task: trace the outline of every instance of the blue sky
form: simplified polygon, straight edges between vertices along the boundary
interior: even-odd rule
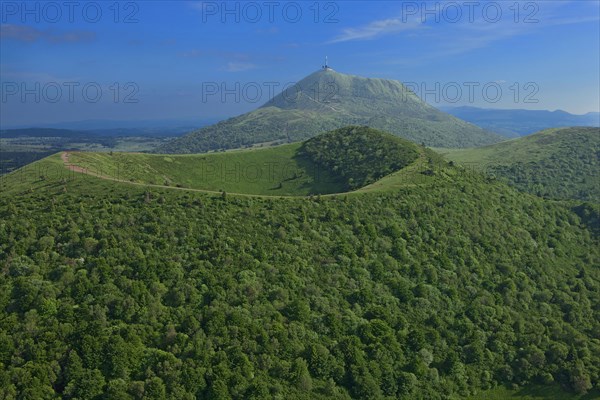
[[[410,84],[420,96],[433,105],[469,105],[492,108],[561,109],[578,114],[600,110],[600,1],[506,1],[502,2],[476,1],[304,2],[120,2],[75,2],[71,9],[62,2],[2,2],[0,43],[1,121],[3,126],[35,124],[92,119],[133,120],[228,117],[251,110],[268,100],[269,87],[280,87],[297,81],[321,67],[327,54],[331,66],[339,72],[363,76],[396,79]],[[223,99],[221,89],[231,91]],[[215,94],[206,91],[217,86]]]

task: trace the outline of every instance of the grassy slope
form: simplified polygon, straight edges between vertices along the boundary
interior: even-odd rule
[[[239,150],[201,155],[170,155],[166,156],[128,153],[120,154],[71,152],[69,161],[76,165],[89,168],[86,173],[72,172],[64,165],[60,152],[30,164],[14,172],[0,177],[0,187],[2,192],[9,195],[51,186],[58,186],[63,182],[78,182],[82,184],[91,181],[97,182],[96,174],[102,176],[107,187],[122,183],[151,188],[162,188],[171,191],[195,191],[218,194],[222,189],[229,195],[274,197],[292,199],[297,196],[305,196],[311,193],[329,195],[344,194],[351,197],[365,193],[380,193],[393,192],[401,188],[422,187],[448,182],[466,171],[445,168],[446,162],[436,153],[425,148],[417,160],[401,170],[394,172],[371,184],[350,192],[345,191],[345,184],[337,177],[330,174],[325,170],[319,170],[319,179],[315,180],[312,175],[307,174],[295,180],[284,181],[281,189],[276,189],[277,184],[271,179],[252,181],[240,179],[235,182],[230,174],[227,181],[218,174],[202,174],[189,165],[222,165],[226,162],[236,162],[240,165],[246,165],[255,158],[264,161],[263,156],[270,155],[267,159],[274,163],[279,160],[281,165],[294,161],[291,157],[301,144],[292,144],[257,150]],[[167,187],[162,180],[166,175],[173,179]],[[435,171],[433,175],[424,174],[428,170]],[[114,158],[120,158],[122,162],[115,162]],[[269,169],[264,167],[265,177]],[[180,168],[183,161],[187,167]],[[294,171],[291,167],[284,171]],[[181,182],[190,183],[186,187]]]
[[[202,155],[173,155],[125,154],[71,153],[69,161],[75,164],[111,177],[151,184],[176,186],[188,188],[251,194],[277,195],[307,195],[313,193],[331,193],[343,191],[343,185],[338,179],[322,169],[317,168],[310,160],[304,157],[298,157],[296,153],[301,144],[292,144],[262,149],[254,149]]]
[[[598,180],[600,165],[598,156],[600,149],[600,128],[575,127],[544,130],[533,135],[479,148],[465,149],[436,149],[448,159],[462,164],[470,168],[481,170],[502,178],[522,190],[545,197],[565,199],[597,200],[600,196],[600,187]]]
[[[540,385],[531,385],[522,388],[513,390],[503,387],[499,387],[491,390],[483,391],[475,396],[469,397],[469,400],[592,400],[600,398],[600,390],[594,390],[584,395],[578,395],[571,392],[567,392],[557,385],[550,385],[546,386]]]
[[[414,144],[388,134],[365,127],[352,127],[326,133],[304,144],[300,143],[260,149],[251,149],[199,155],[154,155],[148,154],[68,152],[68,163],[84,169],[88,174],[140,184],[155,185],[253,195],[280,196],[304,196],[312,194],[326,194],[346,192],[350,189],[356,189],[396,170],[394,179],[385,180],[383,184],[370,185],[364,190],[386,190],[385,182],[422,183],[424,176],[419,173],[428,166],[424,149]],[[361,163],[356,157],[370,161]],[[408,172],[403,172],[405,165]]]
[[[70,162],[106,176],[148,185],[168,185],[174,187],[268,196],[302,196],[312,194],[342,193],[347,190],[345,180],[329,172],[323,167],[318,167],[306,157],[297,155],[302,143],[267,148],[240,150],[200,155],[172,155],[85,153],[77,152],[71,153]],[[506,179],[520,189],[535,194],[543,194],[561,198],[577,198],[583,187],[589,194],[582,199],[593,199],[598,187],[594,178],[594,170],[597,178],[598,167],[593,158],[596,138],[594,128],[579,128],[575,130],[554,129],[541,132],[535,135],[480,148],[459,150],[453,149],[436,149],[449,159],[464,165],[469,169],[486,170]],[[448,174],[456,174],[460,172],[443,168],[444,162],[435,154],[429,150],[423,152],[418,160],[405,168],[357,190],[357,192],[388,191],[408,186],[420,185],[450,178]],[[497,168],[515,164],[528,173],[525,180],[517,181],[506,171]],[[573,168],[565,167],[565,157],[577,151],[590,153],[580,163],[577,158]],[[53,156],[52,168],[60,172],[47,172],[46,175],[66,173],[58,156]],[[531,167],[545,162],[545,174],[540,177],[531,176],[536,170]],[[39,175],[33,165],[19,171],[19,175],[28,174]],[[435,170],[435,175],[430,177],[422,173],[428,170]],[[559,184],[554,183],[551,178],[558,179]],[[546,190],[540,192],[540,186]]]

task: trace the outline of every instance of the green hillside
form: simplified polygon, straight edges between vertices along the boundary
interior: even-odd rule
[[[100,172],[103,176],[140,183],[186,188],[239,193],[273,195],[301,195],[334,193],[343,191],[345,186],[341,179],[331,174],[327,170],[317,167],[309,158],[298,155],[300,143],[262,149],[235,151],[197,155],[161,155],[122,153],[109,154],[74,152],[69,153],[69,162],[88,169],[90,173]]]
[[[259,195],[281,196],[337,193],[356,189],[374,182],[384,176],[400,170],[415,161],[425,150],[412,143],[389,134],[366,127],[348,127],[322,134],[305,143],[298,143],[259,149],[252,149],[197,155],[163,155],[120,153],[98,153],[68,152],[68,163],[85,169],[85,172],[113,179],[145,184]]]
[[[505,138],[485,131],[480,128],[440,111],[424,102],[400,82],[391,80],[373,79],[343,74],[330,70],[321,70],[310,75],[278,95],[256,110],[204,128],[160,146],[155,152],[162,153],[197,153],[220,149],[238,148],[255,144],[272,142],[285,143],[305,140],[322,132],[350,125],[363,125],[383,130],[418,143],[440,147],[469,147],[499,142]]]
[[[270,399],[459,399],[484,393],[529,393],[524,389],[535,383],[585,394],[600,384],[600,279],[598,238],[580,217],[567,206],[515,191],[504,184],[442,164],[423,176],[421,185],[392,174],[354,194],[308,198],[275,198],[200,193],[176,187],[152,187],[67,172],[58,155],[31,164],[28,173],[10,173],[0,181],[0,399],[53,399]],[[493,389],[499,384],[513,386],[512,392]],[[372,189],[384,181],[386,190]]]
[[[558,199],[575,199],[593,201],[600,199],[600,129],[591,127],[571,127],[545,130],[526,137],[479,148],[458,150],[438,149],[446,158],[505,180],[519,189],[543,197]]]

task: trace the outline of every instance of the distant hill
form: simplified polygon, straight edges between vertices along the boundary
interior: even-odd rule
[[[443,112],[427,104],[399,81],[367,78],[343,74],[330,70],[320,70],[308,76],[292,87],[281,93],[256,110],[198,130],[159,147],[155,152],[166,153],[198,153],[212,150],[238,148],[266,142],[288,143],[308,139],[322,132],[350,125],[370,126],[416,142],[439,147],[469,147],[500,142],[503,138]]]
[[[544,197],[559,199],[576,199],[594,201],[600,200],[600,128],[582,127],[545,130],[529,136],[479,148],[441,151],[448,159],[486,172],[506,180],[511,184],[522,190]]]
[[[6,129],[0,130],[0,138],[20,138],[27,137],[50,138],[74,138],[90,140],[91,139],[117,137],[176,137],[190,131],[193,128],[187,127],[153,128],[136,128],[132,127],[114,128],[80,129],[71,129],[55,128],[37,127],[10,129]]]
[[[213,117],[211,118],[196,118],[174,119],[130,120],[117,120],[95,119],[72,121],[66,121],[50,123],[38,123],[23,125],[8,125],[4,124],[0,125],[0,130],[27,129],[33,126],[40,128],[64,129],[80,131],[95,130],[97,131],[102,130],[129,129],[152,130],[166,130],[179,129],[189,127],[196,128],[199,126],[204,126],[218,122],[218,118]]]
[[[592,112],[582,115],[576,115],[560,110],[555,111],[537,110],[505,109],[487,109],[472,107],[444,107],[443,110],[450,114],[488,130],[510,138],[518,137],[528,135],[544,129],[574,126],[589,126],[596,127],[600,126],[600,113],[596,112]]]
[[[40,137],[46,138],[50,137],[57,138],[70,138],[90,136],[88,132],[66,129],[47,128],[43,128],[31,127],[33,128],[13,129],[6,129],[0,130],[0,138],[10,138],[33,137]]]

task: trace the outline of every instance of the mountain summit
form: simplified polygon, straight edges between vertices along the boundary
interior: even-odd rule
[[[370,126],[416,142],[438,147],[470,147],[494,143],[503,140],[500,137],[430,106],[399,81],[359,77],[340,73],[327,67],[313,73],[282,92],[254,111],[203,128],[163,145],[156,151],[167,153],[190,153],[247,146],[259,143],[274,142],[291,142],[305,140],[322,132],[350,125]]]

